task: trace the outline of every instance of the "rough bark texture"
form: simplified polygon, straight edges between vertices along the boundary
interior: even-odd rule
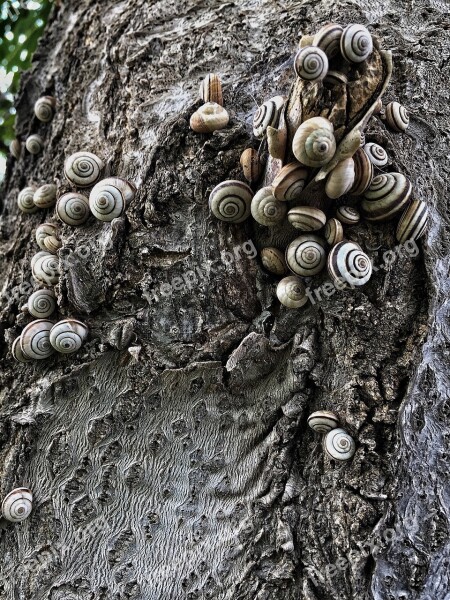
[[[448,144],[449,18],[447,2],[436,0],[242,2],[81,0],[56,6],[30,72],[24,76],[17,104],[19,135],[40,131],[47,141],[44,154],[9,163],[3,190],[0,249],[2,359],[1,363],[0,494],[23,484],[35,493],[34,512],[22,525],[3,522],[0,541],[1,561],[0,597],[6,600],[141,600],[213,598],[224,600],[447,599],[450,588],[449,486],[448,263]],[[240,176],[239,155],[251,140],[251,117],[256,104],[277,93],[288,94],[292,80],[292,57],[300,32],[311,33],[327,21],[368,23],[394,57],[394,75],[386,97],[403,102],[413,114],[408,135],[392,134],[379,122],[371,124],[371,139],[385,145],[396,168],[412,179],[415,197],[425,199],[431,208],[431,225],[418,258],[402,256],[377,273],[362,291],[337,294],[303,310],[284,310],[274,298],[275,280],[241,249],[239,259],[226,267],[220,257],[256,235],[251,225],[226,225],[211,218],[207,204],[208,191],[221,180]],[[63,158],[85,148],[107,159],[109,171],[134,181],[140,189],[125,216],[108,225],[92,221],[78,229],[64,227],[58,314],[75,316],[88,323],[92,337],[80,353],[28,366],[14,362],[8,348],[29,318],[19,312],[28,295],[14,290],[31,276],[29,259],[37,251],[33,230],[52,214],[21,215],[16,205],[17,192],[28,183],[63,182]],[[209,136],[195,135],[188,127],[200,80],[208,71],[220,71],[225,83],[225,103],[232,116],[230,128]],[[324,457],[319,437],[306,427],[307,414],[318,408],[335,410],[358,443],[353,461],[340,465]],[[385,250],[394,246],[394,226],[360,226],[352,231],[379,267]],[[48,126],[31,119],[33,102],[44,92],[57,96],[59,111]],[[173,284],[173,293],[162,296],[161,283]],[[191,270],[192,285],[177,280]]]

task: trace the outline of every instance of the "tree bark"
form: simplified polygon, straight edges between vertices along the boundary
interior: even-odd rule
[[[55,6],[30,72],[24,74],[17,102],[17,135],[39,132],[45,139],[44,153],[9,161],[3,191],[0,226],[2,367],[1,372],[1,495],[23,484],[33,490],[35,501],[31,517],[19,525],[2,521],[0,596],[6,600],[163,600],[175,599],[266,600],[396,599],[449,600],[449,477],[448,282],[448,134],[447,112],[449,71],[448,5],[438,0],[358,2],[208,2],[82,1]],[[380,121],[370,123],[370,138],[386,147],[394,168],[411,178],[415,197],[425,199],[431,210],[431,226],[416,258],[397,252],[388,265],[383,253],[395,247],[394,225],[359,225],[350,232],[380,268],[363,290],[337,293],[301,310],[286,310],[275,300],[276,279],[264,272],[253,252],[258,236],[253,224],[227,225],[210,217],[207,200],[211,188],[224,179],[240,178],[239,155],[251,142],[251,120],[255,105],[277,94],[288,95],[293,81],[292,58],[300,33],[314,33],[326,21],[367,23],[394,57],[394,74],[385,98],[402,102],[411,111],[411,125],[405,135],[391,133]],[[37,225],[52,218],[52,211],[23,215],[15,203],[20,188],[55,180],[64,192],[63,159],[79,150],[92,151],[107,161],[107,172],[134,181],[139,192],[124,216],[107,225],[91,220],[79,229],[62,225],[61,278],[57,288],[59,317],[74,316],[89,324],[91,338],[79,353],[26,365],[13,361],[9,346],[30,319],[19,310],[27,300],[31,258],[38,250],[33,237]],[[201,78],[208,72],[220,72],[231,126],[211,135],[196,135],[188,128]],[[352,461],[338,465],[324,456],[319,437],[306,427],[307,415],[320,408],[336,411],[358,445]],[[46,126],[32,118],[34,101],[42,94],[53,94],[59,103],[54,120]]]

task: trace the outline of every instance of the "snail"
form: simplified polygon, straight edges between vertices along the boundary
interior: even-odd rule
[[[344,290],[349,289],[355,286],[361,286],[368,282],[372,273],[372,265],[370,259],[361,249],[359,245],[353,242],[343,241],[335,245],[331,250],[329,254],[327,263],[328,273],[336,288]]]
[[[226,180],[215,187],[210,194],[209,201],[210,210],[215,217],[223,221],[228,222],[241,223],[249,217],[251,210],[251,204],[253,193],[250,187],[246,184],[237,180]]]
[[[46,123],[51,121],[54,115],[55,110],[56,106],[56,101],[54,97],[48,96],[43,96],[37,100],[34,106],[34,111],[37,118],[41,121]]]
[[[256,193],[251,202],[251,213],[254,219],[262,225],[268,226],[272,226],[280,222],[285,218],[287,211],[287,205],[274,197],[271,186],[267,186],[262,188]]]
[[[304,276],[312,276],[317,274],[324,268],[326,261],[326,255],[322,239],[315,235],[311,234],[305,234],[300,236],[290,243],[286,251],[286,262],[290,270],[297,275]]]
[[[365,132],[361,131],[360,134],[360,146],[363,147],[365,145],[366,141],[366,139]]]
[[[285,157],[287,140],[287,129],[284,121],[282,125],[280,121],[278,129],[269,125],[266,130],[267,141],[267,145],[270,156],[283,162]]]
[[[43,250],[45,251],[40,251],[35,254],[31,259],[31,267],[33,270],[34,266],[39,259],[50,254],[47,250]]]
[[[53,206],[56,202],[56,185],[52,184],[45,184],[37,189],[34,194],[33,198],[34,204],[40,208],[44,209]]]
[[[79,187],[89,187],[95,184],[100,179],[102,171],[104,167],[104,163],[99,157],[92,153],[84,151],[75,153],[67,158],[64,167],[64,172],[68,181]]]
[[[89,331],[87,326],[83,323],[74,319],[66,319],[57,323],[51,328],[50,335],[50,343],[53,348],[60,353],[67,354],[75,352],[80,349],[80,348],[86,339]]]
[[[373,165],[363,148],[358,148],[353,156],[355,175],[353,184],[349,190],[349,193],[354,196],[360,196],[365,192],[371,183],[373,178]]]
[[[32,214],[38,211],[38,207],[34,203],[33,199],[34,195],[34,188],[30,187],[25,187],[27,188],[22,189],[19,194],[17,199],[17,203],[20,210],[25,213]]]
[[[326,86],[333,87],[337,85],[347,85],[348,81],[348,77],[344,73],[337,71],[333,70],[329,70],[326,75],[324,79],[324,83]]]
[[[327,433],[324,439],[324,449],[329,458],[341,461],[347,461],[355,454],[355,443],[351,436],[342,428],[336,428]]]
[[[408,207],[402,216],[398,224],[396,232],[396,238],[399,243],[404,243],[408,240],[417,240],[423,235],[428,221],[428,209],[426,203],[420,200],[414,200]]]
[[[264,267],[269,271],[277,275],[286,275],[287,269],[283,252],[275,248],[271,247],[261,249],[261,260]]]
[[[73,192],[70,192],[63,195],[58,199],[56,207],[56,213],[60,220],[69,225],[74,226],[78,226],[86,222],[90,215],[89,202],[88,198],[82,194]]]
[[[45,247],[44,241],[47,237],[52,236],[57,237],[57,232],[58,230],[55,224],[49,223],[45,223],[37,226],[35,237],[36,237],[36,241],[39,247],[43,250],[47,250],[46,245]]]
[[[9,146],[9,150],[11,155],[17,160],[20,158],[22,145],[19,139],[15,138],[11,142]]]
[[[361,203],[361,209],[364,217],[369,221],[379,222],[390,220],[406,207],[409,202],[412,189],[410,181],[403,175],[399,173],[389,173],[376,176],[372,181],[370,186],[364,195],[364,199]]]
[[[240,159],[240,163],[242,167],[243,173],[245,178],[251,183],[257,182],[260,178],[262,173],[262,166],[259,155],[258,151],[252,148],[247,148],[242,152]]]
[[[25,146],[29,153],[36,155],[40,153],[43,149],[44,145],[44,141],[42,137],[37,134],[33,134],[26,139]]]
[[[372,38],[367,28],[359,24],[349,24],[343,31],[340,43],[341,54],[349,63],[360,63],[366,60],[373,51],[373,43]]]
[[[343,240],[343,229],[342,224],[339,220],[335,218],[330,218],[326,223],[324,231],[324,236],[327,242],[331,246],[335,245]]]
[[[96,184],[90,193],[89,200],[89,206],[92,213],[98,220],[108,222],[120,216],[129,202],[134,198],[136,191],[135,185],[123,179],[115,177],[111,177],[103,180]]]
[[[263,103],[257,110],[253,118],[253,132],[256,138],[262,139],[266,132],[268,126],[276,127],[277,126],[281,111],[285,101],[283,96],[276,96],[271,99]]]
[[[272,182],[273,192],[276,199],[280,201],[290,201],[298,199],[306,183],[308,176],[308,170],[302,165],[296,162],[292,162],[284,166],[279,172]]]
[[[26,519],[30,514],[32,510],[33,496],[32,492],[27,488],[22,487],[13,490],[7,494],[2,503],[2,516],[7,520],[11,522],[20,522]]]
[[[303,122],[297,130],[294,137],[292,145],[293,154],[298,161],[304,165],[312,167],[320,167],[332,160],[336,150],[336,142],[333,133],[334,129],[332,123],[323,117],[314,117]]]
[[[23,352],[20,345],[20,337],[18,337],[13,341],[11,349],[11,353],[14,359],[18,361],[23,363],[27,363],[31,362],[32,359],[26,356]]]
[[[288,220],[294,228],[304,231],[315,231],[320,229],[326,224],[326,216],[324,212],[319,209],[307,206],[297,206],[288,211]]]
[[[46,250],[53,254],[56,254],[58,250],[62,247],[62,242],[55,236],[47,236],[44,240],[44,245]]]
[[[400,103],[396,102],[390,102],[385,108],[385,120],[389,127],[395,131],[400,132],[405,132],[409,124],[409,116],[407,110]]]
[[[54,350],[50,343],[50,332],[54,324],[54,323],[46,319],[38,319],[28,324],[24,329],[20,337],[20,343],[23,354],[30,359],[39,360],[46,359],[54,353]]]
[[[352,225],[359,223],[360,219],[360,215],[358,211],[354,208],[350,206],[340,206],[336,211],[336,216],[338,220],[342,223]]]
[[[343,27],[335,23],[329,23],[320,29],[315,35],[311,44],[318,47],[326,54],[328,58],[332,58],[338,54],[340,50],[340,43],[343,32]]]
[[[213,73],[209,73],[211,74],[206,75],[200,84],[199,93],[200,98],[205,102],[213,102],[218,104],[222,106],[223,104],[222,86],[221,81],[218,75]]]
[[[375,143],[371,142],[365,144],[363,148],[364,151],[373,165],[379,167],[385,166],[388,162],[388,156],[385,150],[379,145]]]
[[[308,425],[315,431],[319,433],[327,433],[332,430],[339,427],[339,420],[337,416],[332,412],[328,411],[316,411],[309,416],[307,420]]]
[[[192,115],[190,119],[190,126],[193,131],[200,133],[207,133],[222,129],[228,125],[229,119],[229,115],[224,107],[214,102],[208,102],[198,108]]]
[[[352,158],[347,158],[347,159],[340,161],[328,176],[325,187],[325,192],[329,198],[335,199],[347,193],[354,183],[355,173],[354,162]]]
[[[56,309],[56,297],[53,291],[45,289],[39,289],[32,294],[29,298],[27,304],[28,311],[30,314],[38,319],[44,319],[50,316]]]
[[[40,256],[36,260],[32,262],[32,274],[35,280],[41,283],[49,285],[54,285],[58,283],[60,274],[59,269],[59,261],[54,255],[49,252],[42,252]]]
[[[307,46],[298,51],[294,60],[294,69],[297,76],[303,80],[317,82],[323,80],[327,73],[329,65],[327,56],[323,50],[318,47],[312,46]]]
[[[276,293],[280,303],[289,308],[299,308],[305,305],[308,300],[304,284],[300,278],[296,276],[289,276],[284,278],[278,283]]]

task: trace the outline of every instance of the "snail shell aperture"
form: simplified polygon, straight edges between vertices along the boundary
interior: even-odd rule
[[[8,493],[2,503],[2,514],[5,519],[11,522],[19,522],[25,520],[30,514],[32,510],[33,496],[32,492],[27,488],[17,488]]]
[[[228,125],[229,119],[228,113],[224,107],[214,102],[207,102],[198,108],[192,115],[190,119],[190,126],[193,131],[200,133],[208,133],[223,129]]]

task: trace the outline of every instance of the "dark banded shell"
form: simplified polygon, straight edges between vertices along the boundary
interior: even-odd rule
[[[260,179],[262,172],[262,166],[259,155],[258,151],[252,148],[248,148],[243,151],[240,158],[240,162],[243,172],[245,178],[251,183],[256,182]]]
[[[379,145],[370,141],[369,143],[365,144],[363,148],[364,151],[367,155],[369,159],[374,166],[381,167],[385,166],[388,162],[388,156],[385,150]]]
[[[343,228],[341,222],[335,218],[327,220],[324,231],[324,236],[327,242],[331,247],[343,240]]]
[[[403,214],[398,224],[396,233],[396,237],[399,243],[404,243],[408,240],[417,240],[424,234],[428,219],[429,213],[427,205],[422,200],[414,200],[409,206]]]
[[[316,411],[309,416],[307,420],[308,425],[315,431],[319,433],[327,433],[333,429],[339,427],[339,420],[337,416],[333,412],[327,411]]]
[[[261,260],[264,268],[273,273],[277,275],[285,275],[287,271],[287,268],[285,260],[284,253],[278,249],[273,247],[269,247],[261,249]]]
[[[389,103],[385,108],[385,119],[390,128],[398,132],[404,132],[407,128],[409,124],[409,116],[407,110],[399,103],[394,101]]]
[[[298,51],[294,61],[294,69],[297,76],[302,79],[308,81],[314,81],[314,82],[323,80],[328,71],[328,60],[327,56],[320,48],[313,46],[307,46]]]
[[[305,305],[308,300],[304,284],[300,278],[296,276],[289,276],[282,279],[278,284],[276,292],[278,298],[281,303],[288,308],[299,308]]]
[[[338,54],[340,50],[340,42],[343,31],[343,27],[335,23],[330,23],[321,28],[315,35],[313,39],[312,45],[318,47],[326,54],[328,58],[332,58]]]
[[[300,236],[290,243],[286,251],[286,262],[289,269],[297,275],[306,277],[318,274],[324,267],[326,263],[326,253],[324,247],[324,241],[316,235],[310,234],[306,234]]]
[[[222,106],[223,106],[222,84],[219,76],[215,73],[207,74],[200,84],[199,93],[200,98],[206,103],[209,102],[214,102]]]
[[[360,63],[367,59],[373,50],[373,43],[372,38],[367,28],[359,24],[349,24],[344,30],[341,39],[341,43],[340,47],[342,56],[350,63]]]
[[[251,188],[246,184],[237,180],[227,180],[217,185],[212,191],[209,198],[209,204],[212,214],[217,218],[223,221],[228,222],[240,223],[249,217],[251,202],[253,195]]]
[[[290,201],[298,199],[306,183],[308,176],[308,169],[299,163],[293,162],[284,166],[272,182],[274,197],[280,201]]]
[[[365,151],[359,147],[353,156],[355,175],[353,184],[349,191],[350,195],[355,196],[361,196],[368,188],[372,181],[374,172],[372,163]]]
[[[369,281],[372,273],[372,265],[369,258],[355,242],[343,241],[334,246],[329,253],[327,262],[328,272],[336,288],[343,290],[364,285]]]
[[[363,216],[369,221],[380,222],[390,220],[405,208],[409,202],[412,188],[410,181],[403,175],[399,173],[389,173],[380,175],[374,178],[370,186],[364,195],[364,199],[361,203],[361,208]]]
[[[360,214],[355,208],[348,206],[340,206],[336,211],[336,216],[339,221],[346,224],[352,225],[357,224],[360,220]]]
[[[20,337],[20,344],[24,356],[31,359],[40,360],[47,358],[55,352],[50,343],[50,331],[54,325],[51,321],[44,319],[39,319],[32,322],[25,327]]]
[[[253,119],[253,132],[256,138],[262,139],[266,132],[267,126],[275,127],[276,129],[278,123],[281,111],[284,105],[284,98],[281,96],[276,96],[271,99],[263,103],[257,110]]]
[[[288,220],[293,227],[302,231],[315,231],[320,229],[326,224],[326,215],[319,209],[307,206],[299,206],[291,209],[288,213]]]

